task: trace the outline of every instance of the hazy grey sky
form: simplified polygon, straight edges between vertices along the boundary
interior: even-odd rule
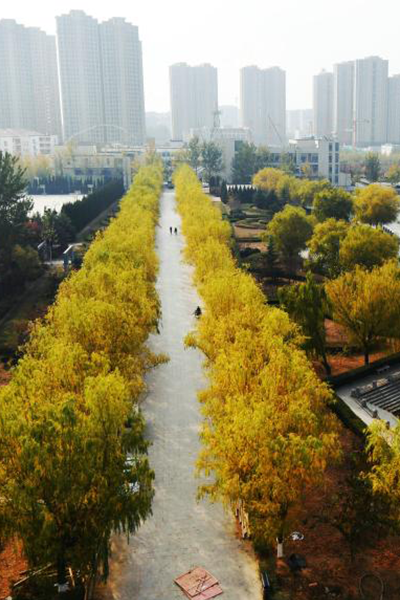
[[[331,70],[333,63],[373,55],[389,59],[390,74],[400,73],[400,46],[399,42],[400,0],[259,0],[197,0],[115,0],[101,3],[96,0],[40,0],[36,2],[24,0],[2,0],[0,18],[12,18],[28,26],[39,26],[49,33],[55,33],[55,16],[79,8],[100,20],[119,15],[138,26],[143,49],[146,111],[169,111],[169,89],[168,66],[176,62],[200,63],[209,62],[218,68],[220,104],[239,103],[239,68],[256,63],[260,67],[279,65],[287,71],[287,108],[307,108],[312,106],[312,76],[324,68]]]

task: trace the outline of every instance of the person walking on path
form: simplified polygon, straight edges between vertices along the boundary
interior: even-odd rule
[[[170,228],[170,234],[172,234],[172,227],[170,226],[169,230]]]
[[[174,229],[175,236],[176,234],[177,236],[178,231],[176,226]]]

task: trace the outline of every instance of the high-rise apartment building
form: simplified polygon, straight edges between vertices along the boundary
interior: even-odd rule
[[[73,10],[68,14],[57,17],[57,28],[65,139],[73,139],[82,143],[103,143],[143,144],[145,136],[145,119],[141,46],[137,28],[121,19],[115,18],[101,24],[95,19],[79,10]]]
[[[388,61],[384,60],[379,57],[374,56],[355,61],[354,90],[354,140],[356,146],[361,146],[378,145],[386,142],[387,138],[387,121],[388,89]]]
[[[394,75],[388,79],[388,113],[387,142],[394,144],[400,144],[400,75]]]
[[[313,77],[313,132],[316,137],[332,136],[333,128],[333,73],[324,71]]]
[[[184,63],[178,63],[170,66],[170,90],[172,137],[177,140],[188,139],[190,135],[190,130],[205,127],[213,127],[216,113],[218,109],[218,86],[217,69],[209,64],[205,64],[192,67]]]
[[[107,141],[116,142],[129,145],[142,145],[145,141],[145,116],[141,43],[139,39],[138,27],[132,25],[121,18],[114,18],[100,24],[100,44],[101,48],[104,101],[105,136]]]
[[[101,144],[105,142],[105,127],[101,58],[99,28],[97,20],[87,15],[82,10],[73,10],[68,14],[57,17],[57,31],[60,73],[64,126],[64,141],[73,139],[77,142],[87,142]]]
[[[256,66],[249,66],[241,69],[240,74],[240,94],[241,122],[242,126],[251,129],[253,141],[257,144],[264,144],[274,146],[284,146],[286,139],[286,76],[285,71],[278,67],[273,67],[265,69],[260,69]]]
[[[334,65],[333,102],[333,129],[337,140],[341,143],[347,145],[353,144],[354,120],[354,111],[353,107],[354,93],[354,61],[349,61]]]
[[[61,119],[57,67],[55,36],[48,35],[38,28],[25,27],[12,20],[5,19],[0,21],[0,127],[33,130],[46,135],[56,135],[61,138]]]
[[[266,136],[263,119],[262,98],[262,80],[260,70],[257,66],[248,66],[240,69],[240,109],[241,125],[250,129],[254,143],[258,144],[265,143]]]

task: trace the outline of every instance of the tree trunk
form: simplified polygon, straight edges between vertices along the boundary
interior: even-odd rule
[[[66,577],[66,565],[65,552],[64,545],[62,544],[57,557],[57,583],[58,593],[63,593],[68,591],[68,585]]]
[[[365,365],[368,365],[369,363],[369,350],[367,349],[364,350],[364,355]]]
[[[284,554],[283,549],[283,536],[281,536],[277,538],[277,558],[283,558]]]
[[[93,596],[95,587],[96,577],[97,576],[91,576],[85,586],[85,591],[84,600],[91,600]]]
[[[328,361],[325,353],[323,353],[322,358],[323,364],[325,369],[328,376],[331,375],[331,367]]]

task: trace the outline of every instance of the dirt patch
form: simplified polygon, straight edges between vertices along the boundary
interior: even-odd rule
[[[336,354],[328,354],[328,361],[331,367],[331,375],[334,376],[357,368],[365,365],[364,354],[354,354],[350,355],[338,353]],[[313,366],[320,378],[324,379],[326,376],[326,372],[322,363],[318,360],[312,360]],[[379,351],[370,354],[370,361],[372,362],[380,359],[390,354],[390,351]]]
[[[261,252],[265,252],[266,248],[265,243],[261,242],[243,242],[239,244],[240,249],[249,248],[256,248],[260,250]]]
[[[254,237],[258,238],[262,236],[265,232],[265,229],[251,228],[246,228],[235,225],[234,228],[235,237],[240,241],[241,238],[247,238]]]
[[[327,345],[345,345],[349,343],[348,336],[346,329],[341,325],[329,319],[325,319],[325,326]]]
[[[308,566],[300,572],[291,573],[286,561],[278,561],[277,574],[280,588],[289,594],[288,598],[296,600],[319,600],[336,598],[346,600],[362,598],[359,594],[359,581],[363,574],[371,572],[379,575],[385,584],[385,600],[398,600],[400,596],[400,535],[390,535],[359,547],[352,561],[348,543],[338,529],[327,523],[320,523],[320,516],[333,496],[344,489],[350,472],[349,454],[362,452],[362,442],[352,433],[342,426],[340,437],[344,458],[343,463],[328,468],[323,489],[310,491],[305,495],[303,503],[294,520],[294,528],[304,534],[304,539],[299,541],[288,540],[285,544],[285,558],[294,553],[304,556]],[[365,596],[371,600],[375,600],[375,596]],[[337,594],[326,593],[326,588]]]
[[[21,572],[22,572],[27,568],[27,564],[22,552],[21,544],[16,539],[8,542],[2,552],[0,552],[0,600],[3,600],[9,596],[11,591],[11,584],[19,580]]]
[[[5,369],[3,364],[0,361],[0,387],[7,384],[10,379],[10,373]]]

